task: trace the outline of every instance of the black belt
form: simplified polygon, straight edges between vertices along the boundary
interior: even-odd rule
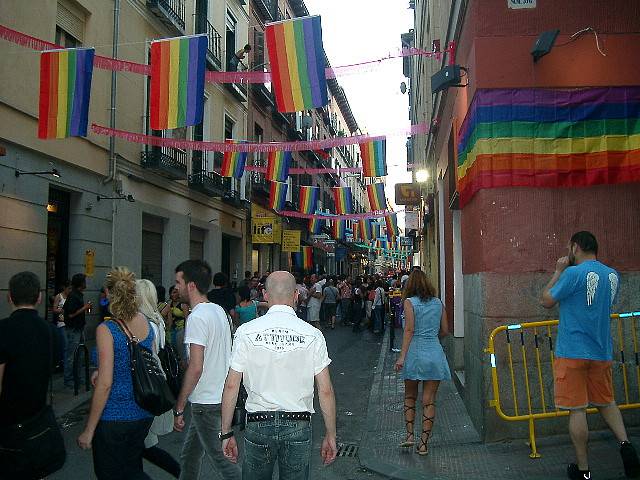
[[[273,420],[277,419],[286,420],[290,420],[311,421],[311,412],[295,412],[273,411],[264,411],[262,412],[247,412],[246,419],[247,422],[256,422]]]

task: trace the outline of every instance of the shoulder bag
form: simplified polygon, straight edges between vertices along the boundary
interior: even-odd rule
[[[115,320],[126,337],[130,356],[131,369],[133,389],[135,402],[142,408],[155,416],[159,416],[171,409],[175,403],[175,397],[170,389],[163,370],[157,357],[149,350],[141,345],[139,339],[133,335],[125,324],[119,320]]]
[[[244,429],[246,418],[246,402],[248,395],[241,381],[232,422],[232,426],[240,426],[241,429]],[[233,324],[232,320],[229,314],[227,314],[227,319],[229,326],[232,344],[233,344],[233,335],[234,331]]]
[[[6,427],[0,428],[0,480],[17,479],[38,479],[43,478],[61,469],[66,460],[66,452],[63,438],[53,410],[51,405],[47,404],[42,410],[32,417],[20,423]],[[53,352],[53,327],[49,327],[51,352]]]

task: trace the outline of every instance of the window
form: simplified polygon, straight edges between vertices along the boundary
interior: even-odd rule
[[[57,6],[55,43],[66,48],[76,48],[82,45],[84,35],[85,17],[81,11],[68,2],[58,2]]]
[[[256,28],[254,28],[253,60],[252,69],[264,70],[265,62],[264,35],[264,32]]]
[[[239,69],[238,67],[232,68],[231,62],[235,55],[236,51],[236,32],[237,20],[228,9],[226,15],[225,40],[226,55],[226,59],[227,71],[235,71]]]

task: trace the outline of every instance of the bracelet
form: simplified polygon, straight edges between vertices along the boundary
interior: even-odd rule
[[[218,437],[221,441],[224,440],[225,440],[234,436],[234,431],[232,430],[228,431],[230,432],[224,433],[224,434],[220,432],[218,433]]]
[[[173,415],[174,417],[178,417],[183,416],[184,412],[184,410],[180,411],[173,409]]]

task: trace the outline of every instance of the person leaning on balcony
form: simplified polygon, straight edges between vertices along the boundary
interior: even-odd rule
[[[588,428],[585,410],[589,404],[597,407],[601,415],[620,443],[620,452],[627,477],[634,478],[640,475],[640,464],[636,451],[629,441],[620,411],[614,400],[612,377],[613,344],[610,328],[610,314],[618,292],[619,276],[617,272],[597,260],[598,245],[594,235],[586,231],[574,233],[568,245],[568,255],[557,260],[554,274],[542,293],[541,304],[547,309],[559,304],[560,315],[556,345],[554,368],[555,403],[558,408],[569,410],[569,432],[576,452],[577,462],[568,464],[567,474],[570,479],[591,479],[587,457]]]
[[[242,49],[232,55],[229,61],[228,71],[238,71],[238,67],[240,63],[251,50],[251,46],[247,43]]]

